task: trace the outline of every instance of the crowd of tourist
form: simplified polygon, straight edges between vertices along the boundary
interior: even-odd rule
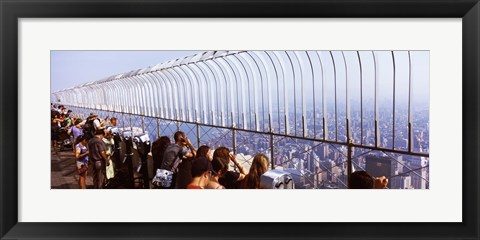
[[[269,158],[263,154],[255,154],[248,173],[238,161],[233,153],[226,147],[219,147],[213,151],[209,146],[203,145],[196,149],[184,133],[178,130],[173,136],[173,144],[168,136],[160,136],[152,143],[151,150],[153,162],[153,177],[158,169],[163,169],[172,173],[171,185],[163,188],[184,189],[259,189],[262,175],[268,171],[270,162]],[[67,110],[64,106],[51,105],[51,137],[53,150],[57,149],[64,139],[71,139],[79,181],[79,188],[86,189],[86,178],[89,164],[93,170],[93,188],[99,189],[104,188],[107,180],[113,178],[118,167],[112,167],[115,163],[111,159],[115,152],[114,147],[115,143],[111,130],[117,127],[117,118],[101,120],[96,113],[91,113],[86,120],[73,116],[71,110]],[[383,177],[375,178],[363,170],[352,173],[349,184],[351,188],[375,189],[385,188],[389,181]],[[230,165],[235,166],[233,170]]]
[[[212,152],[209,146],[203,145],[195,149],[185,134],[179,131],[174,134],[174,143],[170,143],[170,138],[163,136],[154,141],[152,145],[152,149],[153,165],[161,169],[165,169],[173,172],[173,178],[171,188],[182,189],[217,189],[260,188],[260,176],[265,173],[268,169],[269,160],[264,154],[256,154],[252,163],[251,171],[247,173],[231,151],[225,147],[219,147]],[[230,162],[236,167],[237,171],[230,169]]]
[[[114,171],[111,157],[114,153],[113,148],[114,142],[111,131],[112,128],[116,127],[117,121],[114,117],[110,119],[100,120],[96,113],[91,113],[87,119],[82,119],[77,116],[72,115],[72,111],[66,109],[63,105],[56,106],[51,104],[51,142],[53,151],[67,147],[71,147],[75,157],[75,163],[79,177],[78,183],[80,188],[87,189],[86,179],[89,163],[92,167],[93,171],[93,188],[104,188],[106,180],[114,177]]]

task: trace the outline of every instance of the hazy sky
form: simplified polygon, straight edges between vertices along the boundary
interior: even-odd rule
[[[181,57],[193,55],[201,51],[51,51],[51,91],[53,92],[79,85],[83,83],[95,81],[110,76],[154,65]]]

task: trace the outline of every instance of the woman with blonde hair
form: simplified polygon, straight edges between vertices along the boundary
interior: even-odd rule
[[[259,189],[260,185],[261,175],[268,171],[269,164],[269,160],[267,156],[263,154],[257,154],[254,158],[248,174],[246,176],[241,185],[241,188],[248,189]]]

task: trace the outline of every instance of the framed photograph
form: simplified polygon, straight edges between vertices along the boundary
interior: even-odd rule
[[[99,1],[2,1],[0,7],[2,19],[1,32],[1,178],[0,239],[108,239],[267,238],[363,239],[368,238],[403,239],[429,238],[478,239],[478,129],[479,1],[357,1],[270,1],[248,2],[220,1]],[[222,191],[208,190],[158,189],[171,182],[159,175],[170,173],[155,163],[151,142],[164,135],[193,154],[203,145],[214,150],[226,145],[231,170],[246,180],[224,181],[221,157],[196,158],[184,184],[177,183],[180,170],[173,169],[175,188],[228,188]],[[104,181],[95,170],[93,181],[89,168],[79,165],[83,145],[95,150],[90,141],[72,140],[68,136],[60,141],[63,125],[73,115],[87,138],[89,125],[105,125],[105,130],[92,131],[92,138],[117,139],[122,145],[112,144],[111,161]],[[87,155],[96,165],[95,157],[105,158],[99,153]],[[78,142],[79,156],[70,151]],[[115,180],[122,171],[127,172],[122,181]],[[356,189],[352,188],[390,188],[383,190]],[[268,190],[264,188],[296,188],[284,190]]]

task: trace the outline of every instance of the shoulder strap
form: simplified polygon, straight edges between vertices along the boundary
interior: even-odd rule
[[[182,148],[180,148],[176,155],[177,156],[175,160],[172,164],[172,168],[171,166],[172,171],[177,171],[175,170],[179,167],[178,166],[182,160],[183,157],[182,152]]]

